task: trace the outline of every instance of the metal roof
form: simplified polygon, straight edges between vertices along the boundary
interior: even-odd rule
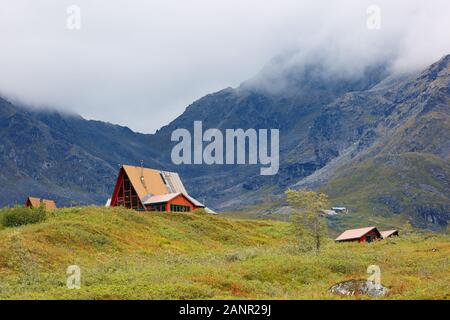
[[[125,165],[121,168],[123,168],[135,190],[141,200],[150,193],[154,195],[158,195],[165,194],[169,193],[169,192],[163,180],[162,180],[160,171],[152,169],[145,168]]]
[[[398,230],[389,230],[387,231],[382,231],[380,232],[383,239],[387,238],[395,234],[396,233],[398,233]]]
[[[186,193],[186,194],[183,195],[187,197],[185,198],[188,198],[195,206],[200,207],[205,207],[205,205],[200,202]]]
[[[178,174],[173,172],[161,171],[161,175],[165,183],[167,188],[170,193],[180,193],[187,194],[187,192]]]
[[[218,213],[211,209],[207,207],[205,207],[205,211],[209,214],[217,215]]]
[[[334,239],[337,241],[341,241],[358,239],[370,232],[374,230],[376,230],[379,234],[379,232],[376,227],[367,227],[365,228],[355,229],[347,230],[341,234],[338,238]]]
[[[142,201],[143,204],[146,205],[161,203],[165,203],[180,195],[180,193],[168,193],[170,194],[158,195],[147,195]]]
[[[29,199],[29,201],[32,207],[37,208],[42,204],[43,204],[46,209],[57,209],[55,201],[46,199],[42,199],[34,197],[28,197],[27,199],[27,203]]]
[[[30,197],[29,198],[28,196],[27,201],[28,199],[32,207],[39,207],[40,205],[40,200],[41,202],[40,198]]]
[[[144,205],[167,202],[181,194],[183,195],[197,207],[204,207],[204,205],[189,195],[186,190],[178,174],[174,172],[163,171],[147,168],[135,166],[123,165],[122,168],[123,168],[141,201]]]
[[[56,209],[56,205],[55,201],[52,200],[42,199],[42,203],[43,203],[46,209]]]
[[[197,207],[204,207],[204,205],[195,199],[188,195],[183,193],[171,193],[167,194],[159,195],[154,195],[150,194],[146,196],[141,200],[144,205],[148,205],[162,203],[166,203],[171,200],[180,195],[184,196],[187,199],[193,204]]]

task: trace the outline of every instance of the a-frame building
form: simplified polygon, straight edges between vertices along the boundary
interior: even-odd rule
[[[24,206],[28,208],[37,208],[43,205],[45,209],[49,209],[49,210],[58,208],[57,207],[56,204],[54,200],[42,199],[34,197],[29,196],[26,200],[26,201]]]
[[[184,212],[193,211],[199,208],[205,207],[202,203],[189,196],[178,174],[173,172],[162,171],[141,167],[125,165],[120,168],[117,180],[111,200],[110,207],[121,206],[132,209],[150,211]]]

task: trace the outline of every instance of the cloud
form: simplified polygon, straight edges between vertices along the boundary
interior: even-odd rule
[[[328,68],[337,73],[356,72],[368,64],[380,61],[388,57],[395,57],[395,69],[399,71],[423,67],[450,52],[450,37],[446,34],[450,28],[450,3],[446,0],[367,1],[363,0],[318,1],[284,0],[167,0],[149,1],[127,0],[109,1],[73,0],[69,1],[41,0],[0,0],[0,93],[34,106],[47,106],[78,113],[88,118],[104,120],[125,125],[142,132],[152,132],[173,119],[182,112],[187,105],[205,94],[230,86],[235,86],[258,73],[273,57],[285,52],[290,52],[290,60],[283,68],[300,66],[312,56],[321,55]],[[77,5],[81,10],[81,30],[68,30],[66,26],[68,15],[66,10],[71,5]],[[367,28],[367,9],[372,4],[381,8],[381,29],[372,31]]]

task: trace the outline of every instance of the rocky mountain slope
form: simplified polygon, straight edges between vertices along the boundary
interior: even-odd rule
[[[209,128],[218,128],[223,132],[227,129],[245,129],[255,128],[280,129],[280,170],[276,176],[260,176],[259,165],[219,166],[196,165],[178,166],[177,170],[182,172],[197,193],[218,208],[228,209],[258,202],[264,197],[282,192],[289,186],[319,169],[336,155],[322,151],[311,136],[309,128],[313,127],[315,119],[321,114],[322,108],[348,92],[369,90],[388,75],[386,64],[378,64],[347,74],[331,73],[325,66],[325,62],[319,59],[301,67],[284,69],[280,66],[270,67],[282,70],[278,73],[264,71],[256,78],[246,82],[237,88],[229,88],[206,96],[190,105],[183,114],[171,123],[159,130],[154,138],[157,142],[154,146],[168,146],[163,153],[165,162],[170,162],[170,149],[175,143],[167,144],[173,131],[178,128],[184,128],[192,132],[194,120],[201,120],[205,131]],[[265,85],[261,83],[268,83],[272,85]]]
[[[333,198],[340,199],[360,210],[376,215],[408,214],[417,225],[430,227],[435,225],[446,226],[450,218],[450,56],[447,56],[418,75],[385,89],[366,92],[349,94],[329,106],[317,120],[317,126],[322,128],[324,122],[331,121],[337,125],[332,130],[318,135],[322,148],[341,154],[346,154],[346,149],[352,149],[351,158],[333,164],[332,172],[320,183]],[[338,146],[333,142],[336,138],[345,144]],[[307,186],[308,182],[300,182],[298,186]],[[361,133],[354,137],[349,132],[359,132]],[[321,174],[316,174],[316,182]],[[330,134],[334,139],[329,139]]]
[[[368,68],[358,75],[348,78],[339,78],[316,65],[305,67],[294,75],[284,75],[291,81],[276,93],[266,91],[247,83],[236,89],[229,89],[204,97],[190,106],[185,113],[157,134],[166,138],[176,127],[190,128],[194,120],[203,120],[205,127],[218,128],[280,128],[281,162],[279,175],[272,177],[263,177],[249,167],[237,167],[211,168],[199,166],[193,171],[191,166],[179,169],[193,174],[189,181],[194,182],[199,192],[213,198],[219,207],[230,208],[238,206],[274,202],[278,205],[283,204],[279,196],[288,187],[322,188],[331,195],[336,204],[345,205],[357,212],[365,212],[369,216],[392,216],[402,213],[403,217],[423,227],[446,227],[450,218],[450,178],[449,174],[450,128],[449,116],[450,108],[450,56],[446,56],[422,72],[406,76],[388,76],[385,65]]]
[[[146,159],[148,164],[156,166],[158,162],[152,162],[154,155],[152,150],[147,147],[148,136],[134,133],[127,128],[96,121],[88,121],[76,115],[64,115],[50,111],[35,112],[16,106],[5,100],[0,98],[0,202],[1,206],[24,202],[26,196],[31,195],[56,199],[59,205],[104,203],[113,188],[119,164],[126,163],[132,159]]]
[[[249,205],[283,205],[282,194],[287,187],[321,188],[330,194],[335,204],[346,205],[362,219],[378,216],[394,217],[398,215],[422,227],[438,228],[445,227],[450,219],[449,165],[450,151],[450,56],[446,56],[422,72],[405,76],[393,76],[389,74],[389,63],[382,63],[344,73],[330,70],[320,58],[299,67],[282,68],[277,63],[237,88],[229,88],[206,96],[190,105],[182,115],[153,135],[141,135],[123,127],[47,111],[34,112],[15,106],[5,100],[0,100],[0,159],[1,205],[19,201],[27,194],[53,197],[65,204],[74,201],[84,203],[103,203],[110,193],[113,186],[118,163],[138,164],[141,159],[148,166],[179,171],[192,194],[216,209],[234,209]],[[170,135],[176,128],[185,128],[191,131],[195,120],[202,120],[204,128],[233,129],[263,128],[280,130],[280,170],[277,176],[259,176],[259,165],[228,165],[218,166],[196,165],[173,166],[169,154],[175,143],[170,141]]]

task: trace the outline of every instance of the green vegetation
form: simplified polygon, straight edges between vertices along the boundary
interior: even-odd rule
[[[16,227],[29,224],[33,224],[45,221],[47,217],[44,206],[40,206],[39,208],[26,208],[21,206],[17,206],[12,208],[5,208],[0,210],[0,224],[4,227]]]
[[[445,182],[450,175],[450,167],[449,163],[431,154],[406,153],[399,155],[392,155],[372,158],[345,169],[325,187],[321,190],[330,196],[332,203],[348,207],[352,211],[347,215],[334,216],[330,219],[331,225],[334,229],[342,230],[354,226],[358,223],[362,223],[361,226],[374,225],[384,228],[402,225],[408,221],[412,221],[415,226],[426,228],[442,229],[444,217],[441,219],[442,225],[437,224],[431,225],[417,212],[420,210],[434,216],[439,220],[439,216],[445,216],[446,207],[450,202],[448,187]]]
[[[26,298],[31,299],[280,299],[339,299],[328,292],[329,287],[337,282],[368,277],[366,270],[369,265],[379,265],[382,272],[382,283],[390,289],[388,299],[449,299],[450,288],[449,277],[450,237],[424,233],[367,244],[337,244],[328,239],[323,245],[319,256],[313,253],[299,253],[293,242],[290,224],[284,222],[237,220],[204,214],[188,213],[141,213],[119,208],[88,207],[55,210],[45,222],[0,230],[0,299]],[[81,289],[69,290],[66,286],[67,276],[66,271],[69,265],[78,265],[81,269]]]
[[[327,210],[330,206],[328,196],[322,193],[317,193],[313,191],[301,190],[292,190],[290,189],[286,191],[287,201],[294,209],[300,210],[300,212],[293,214],[291,218],[294,229],[294,233],[297,238],[299,247],[301,251],[310,251],[314,250],[319,253],[321,245],[327,236],[327,223],[323,215],[322,210]]]

